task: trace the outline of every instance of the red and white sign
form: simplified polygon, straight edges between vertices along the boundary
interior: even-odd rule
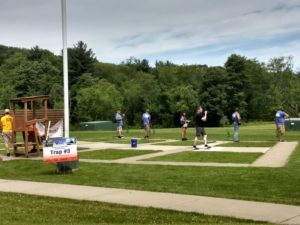
[[[78,159],[77,150],[77,143],[76,138],[54,138],[54,139],[46,141],[43,144],[43,162],[48,163],[66,162],[70,161],[74,161]]]

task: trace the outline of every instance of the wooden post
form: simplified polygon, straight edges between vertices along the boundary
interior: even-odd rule
[[[44,99],[43,101],[44,109],[44,113],[45,125],[44,123],[45,127],[45,137],[49,136],[48,135],[48,127],[49,125],[48,120],[49,122],[48,117],[48,110],[47,103],[47,99]]]
[[[15,130],[16,124],[16,111],[15,102],[12,102],[12,107],[11,105],[13,112],[13,121],[14,119],[13,126],[13,142],[14,154],[16,157],[17,153],[16,155],[17,149],[17,145],[15,144],[17,144],[16,129]]]
[[[26,100],[24,103],[24,138],[25,136],[24,143],[25,156],[27,159],[28,155],[28,128],[27,124],[28,118],[28,106],[27,108],[28,104]]]
[[[32,106],[32,113],[33,117],[31,118],[36,118],[36,101],[33,101],[31,102]]]

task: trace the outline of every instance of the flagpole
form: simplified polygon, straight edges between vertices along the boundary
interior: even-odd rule
[[[68,77],[68,62],[67,43],[67,27],[66,8],[66,0],[61,0],[62,12],[62,28],[63,48],[63,73],[64,93],[64,135],[65,137],[69,137],[69,96]]]

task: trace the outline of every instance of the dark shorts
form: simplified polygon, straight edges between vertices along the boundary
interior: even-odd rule
[[[197,137],[206,135],[206,131],[205,131],[204,127],[196,127],[196,135]]]

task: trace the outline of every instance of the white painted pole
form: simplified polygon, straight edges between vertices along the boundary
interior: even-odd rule
[[[63,78],[64,86],[64,135],[65,137],[69,137],[69,94],[68,75],[68,62],[67,43],[67,27],[66,8],[66,0],[61,0],[62,10],[62,28],[63,48],[63,74],[64,80]]]

